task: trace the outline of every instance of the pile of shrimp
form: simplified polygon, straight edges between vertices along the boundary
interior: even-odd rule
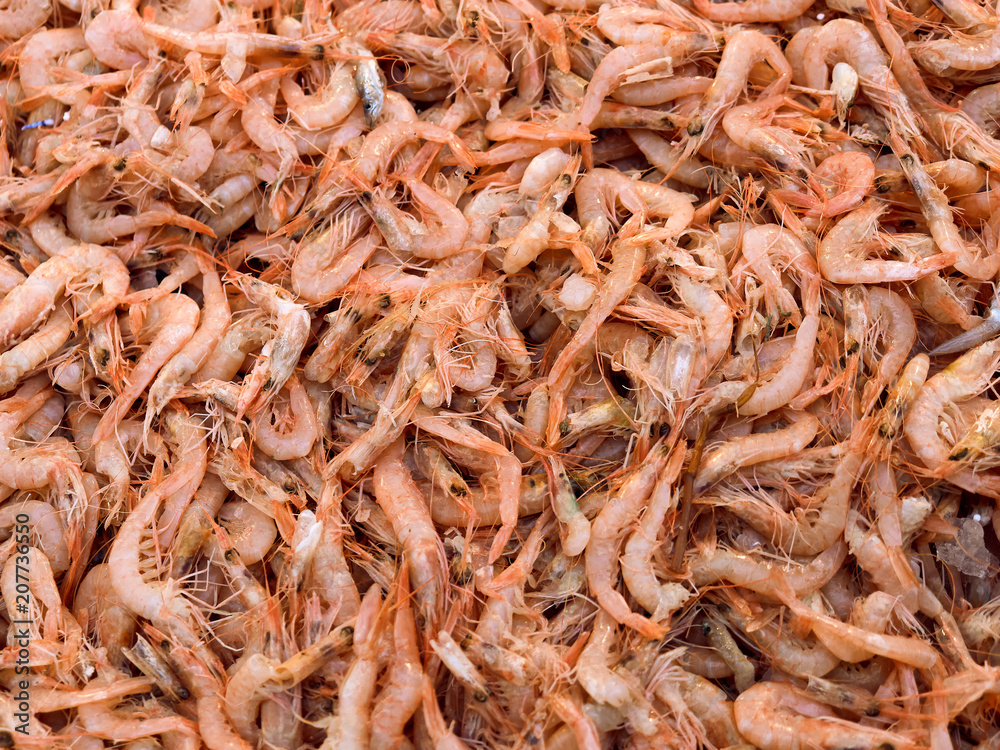
[[[998,10],[967,0],[328,0],[5,0],[0,18],[0,747],[151,750],[736,748],[909,750],[1000,747],[1000,400],[994,387],[1000,364],[1000,83]]]

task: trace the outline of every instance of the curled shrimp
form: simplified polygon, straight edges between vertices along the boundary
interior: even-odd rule
[[[786,203],[807,208],[806,216],[828,218],[842,214],[857,208],[869,195],[875,187],[875,171],[873,161],[866,154],[854,151],[847,151],[827,157],[812,173],[812,177],[824,188],[825,194],[822,198],[789,190],[774,191]]]
[[[831,709],[806,695],[791,685],[766,682],[754,685],[737,697],[733,707],[737,726],[742,736],[764,750],[791,750],[798,746],[798,736],[809,736],[818,747],[835,748],[847,745],[874,750],[887,744],[897,748],[915,748],[916,744],[904,736],[887,730],[870,727],[840,719]]]

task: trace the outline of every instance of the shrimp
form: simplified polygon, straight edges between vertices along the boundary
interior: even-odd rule
[[[370,746],[372,703],[375,695],[379,666],[379,656],[377,652],[377,633],[372,632],[371,622],[380,604],[380,589],[374,584],[365,595],[355,628],[354,649],[356,657],[351,664],[339,687],[338,711],[327,731],[327,736],[319,750],[364,750]]]
[[[189,689],[195,698],[199,732],[201,739],[210,750],[251,750],[252,746],[237,735],[225,712],[223,684],[192,649],[177,646],[172,649],[170,656]]]
[[[642,735],[652,735],[656,731],[652,708],[643,696],[639,696],[626,678],[612,670],[608,665],[612,660],[610,652],[616,638],[616,623],[612,616],[602,609],[596,616],[591,634],[577,662],[577,677],[582,687],[597,701],[620,709]]]
[[[931,378],[923,385],[902,422],[904,431],[913,450],[931,471],[944,476],[949,482],[969,491],[994,498],[1000,498],[1000,477],[992,474],[966,469],[955,470],[954,463],[948,460],[951,451],[939,434],[939,421],[944,410],[961,401],[976,396],[992,382],[993,373],[1000,362],[1000,337],[980,345],[961,356],[944,370]]]
[[[0,355],[0,396],[15,388],[26,374],[42,364],[59,350],[69,338],[74,328],[73,321],[64,304],[57,307],[55,313],[39,328],[29,338]]]
[[[354,82],[354,73],[349,65],[344,64],[335,67],[321,90],[315,94],[307,95],[291,75],[286,75],[279,80],[281,93],[288,107],[288,112],[299,125],[309,131],[315,131],[333,127],[345,119],[358,103],[359,97]]]
[[[102,244],[147,229],[170,224],[215,237],[215,233],[203,223],[180,213],[165,203],[153,202],[148,209],[134,215],[114,213],[121,201],[96,201],[84,196],[79,181],[70,189],[66,209],[66,223],[72,234],[84,242]]]
[[[310,332],[310,315],[304,306],[290,300],[288,292],[276,286],[252,277],[243,277],[243,289],[248,299],[274,318],[275,332],[268,355],[259,357],[250,376],[241,388],[237,412],[241,414],[250,406],[263,407],[274,397],[290,378],[305,346]]]
[[[677,508],[675,485],[685,453],[683,440],[671,455],[651,492],[648,506],[637,528],[627,542],[621,560],[622,576],[628,590],[640,605],[651,613],[651,619],[655,622],[663,622],[688,601],[692,595],[681,583],[659,583],[655,573],[652,558],[658,543],[658,538],[667,513]]]
[[[955,269],[972,278],[985,280],[991,278],[1000,270],[1000,253],[995,250],[986,258],[962,238],[955,223],[948,198],[927,173],[917,158],[897,136],[890,136],[894,151],[899,157],[901,166],[918,198],[932,237],[943,253],[953,255]]]
[[[631,611],[623,596],[616,590],[614,585],[618,570],[617,550],[621,531],[634,520],[646,502],[666,459],[662,449],[657,447],[642,465],[635,469],[619,490],[613,495],[592,524],[590,539],[585,552],[585,560],[588,582],[602,609],[606,611],[618,622],[638,631],[648,638],[661,638],[667,629],[646,617]]]
[[[741,30],[730,37],[727,41],[712,84],[705,93],[697,110],[690,118],[686,130],[689,136],[697,138],[695,145],[699,146],[708,138],[723,115],[735,102],[747,84],[749,72],[754,65],[766,61],[779,76],[767,88],[761,98],[783,94],[791,81],[791,67],[776,44],[758,31]],[[715,7],[704,0],[697,0],[708,7]]]
[[[403,742],[404,727],[422,703],[424,672],[421,662],[416,626],[412,609],[409,603],[408,574],[405,567],[399,576],[396,593],[397,607],[394,619],[393,639],[394,651],[389,670],[388,682],[376,698],[371,715],[372,736],[371,741],[373,747],[394,747]]]
[[[150,314],[146,321],[146,325],[156,331],[156,335],[129,374],[128,385],[116,399],[95,430],[94,443],[98,444],[111,439],[115,429],[135,401],[153,380],[160,368],[165,364],[190,341],[195,332],[200,314],[196,303],[187,296],[178,294],[164,297],[152,303],[149,310]]]
[[[229,326],[231,319],[230,306],[218,274],[214,271],[208,271],[203,275],[202,290],[205,300],[197,329],[185,345],[164,364],[149,388],[145,425],[147,432],[152,421],[176,395],[178,391],[201,367],[218,344],[221,337]]]
[[[292,426],[290,430],[283,429],[283,419],[276,414],[273,402],[257,414],[254,421],[255,429],[255,443],[264,453],[280,461],[308,456],[319,435],[318,428],[312,403],[304,387],[293,375],[287,383],[289,394],[289,406],[292,416]]]
[[[986,70],[1000,64],[1000,53],[997,49],[1000,38],[1000,28],[995,27],[983,33],[972,36],[956,35],[951,38],[930,39],[919,42],[910,47],[913,56],[919,64],[936,75],[945,75],[955,70],[966,71]]]
[[[107,649],[108,657],[114,665],[120,668],[125,664],[123,650],[132,644],[137,624],[135,616],[120,600],[112,584],[110,568],[106,563],[92,567],[81,582],[74,598],[74,611],[79,622],[88,624],[90,631],[98,633],[98,642],[102,647]]]
[[[917,332],[913,313],[903,298],[894,292],[880,287],[869,287],[868,292],[868,301],[870,314],[874,320],[885,321],[882,338],[885,343],[885,350],[872,377],[865,385],[862,396],[863,408],[867,411],[890,381],[903,366],[916,339]]]
[[[849,444],[839,461],[829,484],[819,490],[814,498],[810,498],[806,506],[789,513],[760,501],[726,497],[726,501],[732,511],[746,520],[749,524],[774,540],[774,544],[792,554],[818,554],[830,548],[843,531],[852,491],[867,460],[863,446],[868,438],[861,429],[855,428],[857,436],[852,436],[853,445]]]
[[[205,441],[205,436],[191,419],[175,412],[167,414],[168,423],[188,445],[182,445],[176,470],[159,484],[149,489],[128,516],[116,535],[108,556],[108,563],[115,571],[113,584],[121,602],[136,614],[193,642],[194,634],[191,628],[195,615],[193,606],[184,599],[176,581],[169,580],[165,583],[146,584],[143,569],[143,537],[151,527],[162,499],[192,484],[197,487],[206,470],[204,451],[190,450]]]
[[[921,132],[918,116],[913,106],[888,67],[889,61],[871,31],[859,22],[848,19],[835,19],[823,25],[811,36],[803,54],[802,65],[805,72],[805,85],[820,90],[827,89],[828,65],[841,62],[849,64],[856,72],[862,89],[871,103],[887,122],[892,122],[904,138],[913,138]]]
[[[111,252],[99,246],[84,244],[69,249],[63,254],[50,258],[32,271],[27,280],[8,293],[0,302],[0,347],[6,349],[11,341],[29,331],[41,322],[46,311],[53,309],[58,298],[71,282],[101,283],[104,293],[87,313],[98,319],[115,308],[128,290],[129,274],[123,263]]]
[[[785,173],[789,173],[801,180],[807,180],[811,171],[803,160],[803,146],[783,128],[765,124],[784,103],[784,96],[773,96],[751,103],[732,107],[722,117],[722,126],[728,136],[736,145],[771,161]]]
[[[721,550],[699,555],[693,560],[690,566],[692,581],[698,587],[721,580],[725,580],[775,599],[779,599],[779,592],[773,580],[780,574],[784,582],[798,595],[805,595],[817,590],[827,583],[839,569],[847,554],[847,546],[842,542],[837,542],[806,564],[799,567],[780,567],[774,563],[758,562],[752,556]]]
[[[0,13],[0,36],[16,40],[23,38],[37,27],[41,26],[47,22],[53,10],[53,3],[49,0],[32,0],[20,2],[10,2]]]
[[[549,372],[548,385],[550,400],[549,420],[546,437],[549,444],[554,445],[558,442],[561,423],[563,419],[562,399],[567,387],[567,375],[578,357],[597,334],[599,328],[618,304],[624,300],[641,277],[644,267],[646,252],[644,245],[627,240],[619,240],[612,245],[612,264],[597,301],[593,304],[571,340],[562,350]]]
[[[805,216],[828,218],[854,210],[869,196],[875,186],[875,171],[873,162],[867,154],[854,151],[845,151],[828,157],[812,172],[812,176],[828,193],[821,198],[788,190],[778,190],[773,193],[786,203],[807,208]]]
[[[403,553],[422,613],[431,622],[436,621],[438,611],[442,604],[442,589],[447,579],[447,566],[440,538],[435,530],[426,503],[403,461],[404,443],[398,438],[384,451],[375,464],[374,489],[376,500],[393,524],[393,528],[402,547]]]
[[[695,480],[694,491],[700,494],[713,484],[738,468],[773,459],[787,456],[802,450],[813,440],[820,428],[820,421],[807,412],[789,416],[792,421],[791,426],[781,430],[732,439],[702,459]]]
[[[901,750],[914,750],[918,746],[905,736],[882,729],[866,726],[841,719],[830,709],[790,684],[773,682],[762,682],[752,686],[737,697],[733,706],[736,725],[744,738],[763,750],[794,750],[800,746],[800,737],[809,737],[814,746],[828,750],[849,746],[874,750],[890,745]]]
[[[647,43],[617,47],[602,59],[589,83],[576,115],[580,127],[587,132],[596,119],[606,97],[623,82],[626,71],[641,65],[665,59],[679,60],[699,52],[711,50],[715,45],[715,40],[708,34],[688,32],[672,32],[663,44]]]
[[[381,191],[362,194],[362,204],[370,211],[375,222],[389,247],[396,252],[439,260],[462,252],[468,232],[468,224],[461,211],[448,200],[421,181],[413,179],[403,179],[417,208],[431,217],[439,227],[432,229],[425,224],[416,224],[410,215],[396,208]]]
[[[375,251],[378,245],[377,236],[372,232],[353,239],[354,233],[353,220],[340,218],[334,221],[331,227],[318,234],[305,238],[300,245],[292,265],[292,284],[296,294],[310,302],[316,303],[329,301],[342,291]]]
[[[426,676],[423,680],[422,694],[422,716],[434,746],[434,750],[469,750],[469,746],[457,737],[453,733],[446,723],[437,700],[432,683]]]
[[[817,253],[817,261],[824,278],[832,282],[842,284],[871,284],[920,279],[950,266],[956,260],[953,254],[942,252],[927,258],[909,262],[866,258],[868,249],[876,243],[869,238],[877,226],[878,219],[886,209],[885,205],[874,199],[870,199],[859,207],[839,220],[823,239]]]

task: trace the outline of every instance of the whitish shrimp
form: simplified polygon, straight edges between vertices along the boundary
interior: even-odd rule
[[[468,224],[461,211],[446,198],[420,180],[406,179],[404,182],[417,208],[428,220],[424,223],[415,222],[411,215],[399,209],[380,191],[362,193],[362,203],[371,213],[388,246],[394,251],[425,258],[442,259],[461,252],[468,234]]]
[[[577,677],[581,685],[596,701],[618,708],[625,714],[640,733],[648,735],[656,731],[652,708],[643,696],[636,695],[633,686],[621,675],[612,670],[609,665],[613,659],[611,651],[618,642],[616,622],[612,616],[602,610],[597,613],[590,637],[577,662]]]
[[[993,474],[965,469],[955,470],[954,462],[947,461],[951,451],[939,434],[939,423],[942,413],[954,404],[979,395],[992,381],[994,371],[1000,364],[1000,337],[978,346],[957,359],[943,371],[932,377],[926,382],[907,413],[902,426],[913,450],[929,469],[945,476],[948,481],[966,490],[994,498],[1000,498],[1000,478]]]
[[[972,71],[988,70],[1000,63],[1000,29],[994,23],[994,28],[982,34],[973,36],[955,35],[944,38],[926,40],[913,44],[910,48],[912,54],[923,67],[937,75],[946,75],[953,70]]]
[[[862,89],[871,103],[886,120],[893,123],[905,137],[912,138],[920,133],[920,123],[912,105],[889,68],[889,61],[871,31],[858,21],[840,18],[824,24],[819,31],[812,35],[804,52],[802,62],[807,87],[826,90],[828,83],[828,65],[843,62],[848,63],[857,73]]]
[[[41,377],[26,382],[12,398],[14,408],[0,414],[0,484],[17,489],[38,489],[52,484],[63,492],[74,491],[79,498],[88,497],[84,487],[79,458],[67,443],[63,444],[44,443],[36,446],[14,447],[14,439],[23,424],[53,395],[52,391],[41,386]]]
[[[642,465],[638,467],[622,486],[609,500],[592,525],[590,538],[585,554],[585,560],[588,582],[601,607],[617,621],[638,631],[649,638],[660,638],[667,629],[646,617],[632,611],[625,600],[615,587],[615,582],[618,572],[618,560],[617,551],[622,530],[633,521],[646,502],[667,457],[658,446]]]
[[[414,616],[409,601],[408,578],[404,568],[397,585],[397,606],[394,617],[393,636],[394,652],[390,662],[387,682],[375,701],[371,716],[372,732],[371,742],[373,747],[394,747],[404,742],[404,732],[406,725],[421,704],[424,675]]]
[[[365,595],[355,626],[354,650],[356,655],[340,685],[337,712],[327,730],[327,736],[319,750],[367,750],[370,746],[372,704],[375,694],[379,669],[378,634],[372,632],[373,624],[380,602],[380,588],[374,584]]]
[[[287,383],[291,421],[290,429],[284,423],[284,418],[276,413],[274,401],[257,413],[254,420],[255,430],[255,443],[264,453],[280,461],[303,457],[308,455],[319,436],[315,413],[312,403],[305,389],[296,377],[292,376]]]
[[[242,287],[249,300],[273,317],[275,332],[271,345],[269,356],[261,356],[241,390],[239,400],[240,414],[253,404],[259,407],[267,404],[289,379],[297,365],[310,333],[311,318],[304,306],[289,299],[289,293],[281,288],[252,277],[244,277]]]
[[[903,735],[846,721],[837,717],[830,708],[804,694],[792,685],[774,682],[761,682],[737,696],[734,705],[734,715],[738,729],[744,738],[763,750],[796,750],[800,744],[800,737],[808,736],[816,747],[831,750],[847,746],[874,750],[888,745],[901,750],[913,750],[918,746]]]
[[[402,440],[397,440],[384,451],[375,464],[374,489],[376,500],[394,525],[394,530],[400,542],[414,588],[415,595],[420,603],[423,615],[434,622],[442,602],[442,588],[447,580],[447,566],[441,541],[431,519],[427,505],[403,460],[404,444]]]
[[[761,62],[767,62],[779,77],[768,86],[763,96],[783,94],[791,81],[792,70],[777,44],[758,31],[741,30],[728,39],[713,82],[706,92],[698,109],[690,118],[687,128],[688,136],[699,137],[698,145],[710,135],[723,115],[735,102],[746,86],[751,68]],[[709,8],[717,7],[703,0],[698,0]]]
[[[637,66],[666,58],[678,60],[695,53],[712,49],[716,43],[711,35],[686,32],[675,32],[662,44],[642,44],[617,47],[602,59],[586,88],[586,92],[577,114],[578,121],[583,129],[588,130],[596,118],[606,97],[619,85],[624,81],[624,75],[626,71]]]
[[[12,499],[0,507],[0,528],[3,535],[9,537],[16,522],[27,524],[35,546],[46,556],[55,575],[63,573],[70,567],[70,558],[67,542],[66,526],[60,513],[51,504],[37,500],[25,500],[21,502]],[[17,522],[17,516],[26,515],[27,521]]]
[[[710,553],[699,553],[690,565],[692,581],[697,587],[723,580],[775,599],[779,598],[778,590],[774,583],[774,577],[780,573],[784,582],[798,595],[805,595],[817,590],[827,583],[839,569],[847,554],[847,546],[842,542],[838,542],[820,554],[806,565],[787,567],[758,560],[755,556],[718,549]]]
[[[15,40],[23,38],[36,28],[47,22],[53,10],[53,3],[49,0],[32,1],[28,2],[11,2],[0,13],[0,35],[6,38],[11,38]]]
[[[802,450],[813,440],[820,428],[820,421],[809,413],[800,413],[789,416],[793,423],[789,427],[771,432],[732,439],[706,456],[699,465],[694,486],[695,492],[699,494],[728,474],[741,467],[794,454]]]
[[[37,330],[29,338],[0,355],[0,394],[4,394],[15,388],[26,374],[42,364],[59,350],[69,338],[73,330],[73,321],[65,304],[57,307],[55,313]]]
[[[354,73],[350,64],[341,64],[334,68],[321,90],[313,94],[306,95],[292,75],[283,76],[280,81],[281,93],[288,107],[288,112],[297,123],[307,130],[314,131],[333,127],[346,118],[358,103],[359,98],[354,82]]]
[[[685,445],[682,440],[671,456],[657,480],[650,496],[648,506],[636,529],[626,544],[621,560],[622,576],[628,590],[640,605],[651,613],[651,619],[655,622],[663,622],[693,596],[682,584],[670,582],[661,584],[657,578],[653,563],[653,555],[659,544],[659,538],[667,513],[676,509],[678,497],[675,487],[685,454]]]
[[[245,501],[231,501],[222,505],[218,513],[219,524],[226,530],[227,540],[239,555],[242,562],[247,565],[253,565],[267,556],[277,536],[277,529],[273,520]]]

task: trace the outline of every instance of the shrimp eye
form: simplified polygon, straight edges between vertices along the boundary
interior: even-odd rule
[[[264,383],[262,387],[264,391],[270,390],[274,387],[274,383],[272,379],[268,377],[268,380]]]
[[[381,309],[385,309],[392,305],[392,300],[390,295],[386,294],[379,298],[378,304]]]
[[[5,238],[8,243],[15,243],[19,240],[19,235],[17,231],[13,229],[9,229],[5,234]]]
[[[14,748],[14,741],[13,737],[10,732],[5,730],[0,732],[0,748]]]
[[[570,425],[568,419],[564,419],[560,424],[560,436],[564,437],[568,435],[570,431]]]
[[[533,477],[529,477],[527,481],[529,487],[531,488],[535,488],[536,484],[536,483]]]
[[[877,707],[870,707],[864,711],[866,716],[872,717],[876,717],[880,715],[880,709]]]
[[[312,59],[318,61],[323,59],[325,54],[325,49],[323,45],[319,44],[313,46],[311,53]]]
[[[126,169],[127,164],[127,160],[124,156],[113,163],[112,168],[116,171],[120,172]]]
[[[235,564],[237,560],[236,559],[236,555],[234,550],[225,550],[224,557],[227,562],[231,564]]]
[[[963,448],[955,453],[949,456],[949,460],[956,461],[962,460],[968,456],[969,450],[968,448]]]
[[[530,733],[525,737],[526,743],[533,746],[539,743],[538,738],[534,734]]]
[[[485,703],[489,698],[489,691],[485,689],[475,691],[474,696],[475,700],[481,703]]]
[[[371,191],[366,190],[362,191],[359,197],[362,203],[369,204],[373,201],[373,195]]]
[[[702,624],[702,631],[703,635],[708,636],[711,634],[712,630],[711,624],[707,621]]]
[[[184,687],[182,686],[177,689],[177,696],[182,700],[187,700],[190,696],[190,692]]]

